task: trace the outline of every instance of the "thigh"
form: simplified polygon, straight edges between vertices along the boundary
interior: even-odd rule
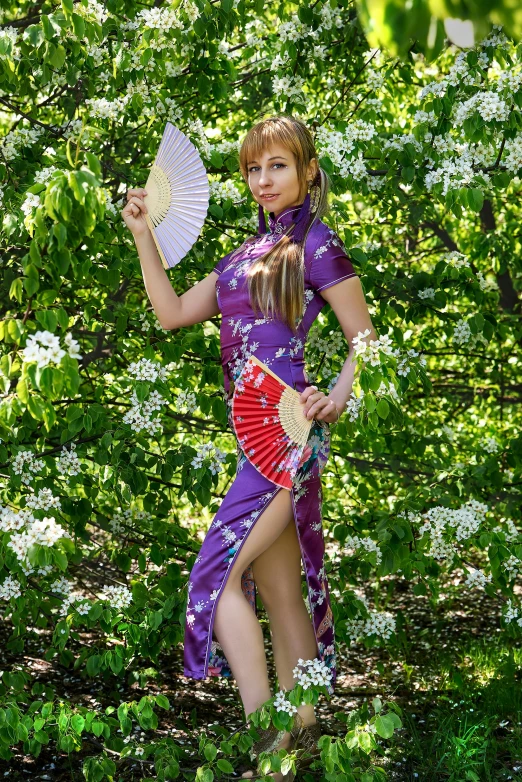
[[[255,521],[249,531],[244,542],[240,548],[224,589],[229,588],[239,588],[242,574],[258,556],[268,549],[290,523],[294,524],[290,490],[281,488],[272,499]]]
[[[301,551],[295,523],[292,516],[292,523],[288,525],[277,539],[262,553],[252,563],[253,574],[260,596],[267,611],[279,605],[285,605],[302,599],[301,581],[302,571]]]

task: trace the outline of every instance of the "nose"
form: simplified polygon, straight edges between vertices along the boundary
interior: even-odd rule
[[[264,172],[262,171],[260,175],[259,181],[259,185],[263,187],[265,184],[270,182],[269,172],[268,171]]]

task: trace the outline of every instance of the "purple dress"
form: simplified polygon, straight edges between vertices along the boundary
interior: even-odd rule
[[[304,367],[304,350],[308,333],[318,314],[326,303],[320,292],[342,280],[356,275],[338,235],[320,220],[316,220],[309,232],[305,247],[305,288],[304,315],[296,335],[281,320],[256,316],[249,303],[246,272],[251,263],[277,241],[281,233],[293,220],[299,210],[299,206],[284,210],[276,219],[270,211],[267,233],[249,238],[238,248],[221,259],[213,270],[220,275],[216,283],[217,298],[222,317],[220,335],[225,397],[229,425],[232,431],[231,406],[233,386],[249,357],[254,354],[288,384],[301,393],[309,384]],[[237,556],[253,524],[282,487],[277,486],[259,473],[242,452],[236,438],[237,461],[236,476],[210,526],[189,576],[184,639],[184,675],[196,679],[218,676],[233,677],[232,672],[213,631],[215,613],[220,596]],[[337,674],[333,615],[324,564],[325,546],[322,527],[322,490],[320,478],[329,455],[330,445],[330,425],[321,421],[314,421],[291,491],[293,511],[307,583],[307,605],[317,644],[317,657],[332,671],[328,693],[333,694]],[[257,616],[256,588],[251,565],[242,573],[242,590]]]

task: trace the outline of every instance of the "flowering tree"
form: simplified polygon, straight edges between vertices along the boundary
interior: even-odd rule
[[[182,643],[187,577],[200,545],[197,539],[236,472],[232,436],[226,427],[217,319],[170,333],[159,326],[147,298],[133,241],[120,216],[127,188],[144,183],[167,119],[177,125],[197,146],[210,176],[211,201],[202,236],[181,264],[168,272],[179,295],[206,274],[218,259],[257,229],[257,216],[236,164],[241,135],[258,117],[258,108],[297,113],[313,127],[321,163],[333,181],[332,210],[327,219],[341,236],[361,278],[379,339],[367,346],[360,334],[352,346],[359,370],[347,410],[333,431],[332,452],[324,476],[324,524],[333,552],[328,564],[338,644],[395,645],[398,637],[393,602],[382,612],[370,602],[368,584],[400,573],[418,595],[437,596],[440,576],[462,566],[468,574],[461,590],[483,590],[498,599],[499,624],[515,638],[522,630],[520,502],[522,440],[518,423],[521,267],[517,201],[522,167],[522,71],[520,50],[498,29],[468,52],[447,47],[433,64],[413,51],[405,62],[368,47],[350,1],[271,5],[254,0],[186,1],[139,9],[132,4],[64,1],[37,9],[24,1],[3,12],[0,25],[0,192],[3,213],[0,342],[0,458],[2,469],[0,520],[0,599],[10,654],[20,654],[34,628],[50,638],[44,659],[92,677],[117,678],[128,685],[139,673],[141,659],[157,667],[160,654]],[[48,694],[15,666],[2,677],[0,720],[0,758],[9,759],[15,745],[36,756],[49,741],[68,753],[90,746],[83,768],[86,779],[112,778],[117,765],[132,757],[147,760],[160,780],[195,773],[205,782],[230,773],[252,742],[252,735],[226,735],[217,748],[206,734],[193,740],[190,768],[182,763],[187,753],[171,735],[140,744],[131,739],[133,724],[154,732],[169,701],[162,692],[134,701],[129,693],[105,713]],[[398,706],[374,698],[373,709],[352,712],[345,737],[321,737],[321,765],[328,780],[348,772],[362,782],[383,777],[372,752],[401,725]],[[333,386],[349,349],[328,306],[314,325],[306,358],[309,381],[327,391]],[[279,694],[256,713],[254,724],[282,726],[301,702],[317,702],[328,684],[314,662],[299,660],[294,690]]]

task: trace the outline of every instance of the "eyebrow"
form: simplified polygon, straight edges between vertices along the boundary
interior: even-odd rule
[[[268,159],[271,160],[278,159],[287,160],[287,159],[282,156],[275,156]],[[254,160],[247,162],[247,165],[249,165],[253,163],[254,163],[258,162]]]

